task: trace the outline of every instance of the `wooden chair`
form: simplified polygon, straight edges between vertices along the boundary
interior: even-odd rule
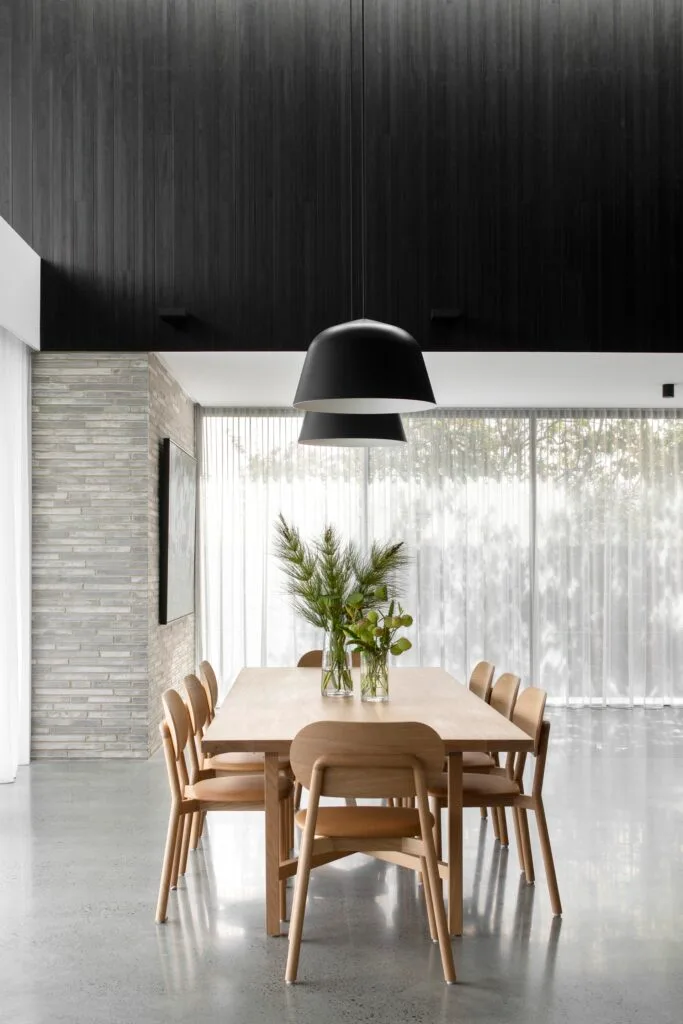
[[[476,696],[488,703],[491,692],[493,675],[495,671],[495,666],[489,662],[481,661],[474,668],[471,674],[468,687]],[[472,752],[463,754],[463,771],[488,771],[492,762],[489,754]],[[435,841],[437,845],[437,855],[441,857],[441,829],[440,814],[436,815]],[[406,800],[405,805],[414,807],[414,801]],[[395,800],[390,797],[390,806],[394,806]],[[486,809],[482,809],[482,816],[486,817]]]
[[[307,652],[300,657],[296,667],[317,668],[322,668],[323,651],[315,649]],[[352,667],[356,668],[360,668],[360,652],[353,651],[351,655]]]
[[[490,692],[489,704],[507,719],[511,719],[520,685],[520,677],[511,673],[502,673]],[[463,757],[463,772],[488,773],[499,769],[499,755],[496,751],[487,753],[479,752],[464,752]],[[509,841],[504,807],[492,808],[492,818],[495,838],[504,846],[508,846]],[[432,794],[431,801],[432,809],[435,819],[435,841],[438,858],[442,857],[441,811],[448,803]],[[487,807],[481,806],[481,818],[487,818]]]
[[[322,668],[323,651],[316,649],[304,653],[299,659],[297,663],[297,667],[313,668]],[[294,803],[295,810],[299,810],[302,794],[302,788],[300,782],[295,782]],[[353,668],[360,668],[360,652],[353,651],[351,659]],[[349,798],[348,805],[355,806],[355,801]]]
[[[503,673],[491,689],[488,668],[493,672],[495,668],[486,662],[479,662],[473,671],[470,681],[470,689],[478,695],[488,693],[487,702],[509,720],[511,716],[521,679],[512,673]],[[463,772],[488,773],[499,765],[497,753],[465,752],[463,756]],[[446,804],[432,798],[432,812],[435,817],[435,840],[437,851],[437,857],[441,858],[441,811]],[[497,809],[492,816],[495,836],[498,840],[502,833],[505,837],[505,845],[507,845],[507,834],[504,811]],[[481,807],[481,818],[487,818],[487,807]],[[502,830],[500,822],[501,814],[503,818]],[[471,684],[476,677],[475,686]]]
[[[433,821],[428,809],[426,777],[443,766],[444,746],[438,735],[426,725],[414,723],[361,723],[322,721],[307,726],[298,733],[291,744],[290,757],[296,780],[309,789],[308,808],[296,814],[297,825],[303,830],[289,934],[289,950],[285,979],[290,984],[296,980],[310,871],[312,867],[358,852],[389,852],[415,854],[419,857],[431,937],[439,942],[445,980],[450,984],[455,981],[455,972],[432,833]],[[383,798],[388,791],[400,798],[416,797],[417,809],[379,806],[343,807],[319,807],[321,796]]]
[[[512,808],[519,855],[528,884],[533,883],[535,878],[527,816],[529,809],[535,813],[553,914],[560,916],[562,909],[542,797],[542,789],[551,724],[543,719],[546,700],[546,692],[530,686],[518,697],[511,720],[534,740],[534,755],[536,759],[531,794],[524,794],[523,774],[527,756],[525,752],[508,755],[506,770],[499,768],[487,774],[463,773],[463,807]],[[447,777],[442,777],[437,780],[429,779],[429,793],[443,803],[447,796]]]
[[[520,683],[520,677],[510,673],[503,673],[496,682],[489,694],[489,704],[506,718],[510,719],[514,708]],[[498,765],[497,755],[494,751],[490,753],[476,752],[464,752],[463,757],[463,771],[474,772],[488,772]]]
[[[215,716],[219,698],[218,683],[215,673],[211,665],[208,661],[205,660],[200,663],[200,679],[206,693],[210,712],[210,722]]]
[[[165,921],[170,888],[176,888],[178,875],[185,872],[193,818],[209,811],[264,810],[264,775],[232,773],[228,776],[217,777],[214,769],[200,769],[188,709],[177,691],[170,689],[162,695],[165,717],[160,728],[171,794],[171,808],[156,913],[157,924]],[[287,830],[287,814],[291,814],[292,781],[281,774],[279,779],[280,817],[280,854],[286,856]],[[281,914],[284,918],[286,896],[285,881],[280,883]],[[189,760],[189,774],[186,753]]]
[[[207,756],[203,754],[201,742],[207,727],[211,720],[209,702],[206,690],[196,675],[190,674],[183,680],[188,699],[187,703],[192,730],[194,736],[198,766],[200,770],[212,770],[218,774],[236,773],[241,774],[264,774],[264,754],[255,752],[233,752]],[[205,815],[197,814],[193,820],[190,838],[190,849],[195,851],[202,835]],[[280,757],[280,770],[289,773],[290,769],[289,758]],[[290,849],[293,841],[293,823],[290,828],[291,840]]]
[[[495,666],[487,661],[480,661],[474,668],[471,674],[469,682],[469,689],[478,697],[488,703],[490,698],[493,677],[495,670]]]
[[[511,719],[520,685],[520,677],[511,673],[502,673],[490,691],[489,704],[507,719]],[[470,772],[490,772],[499,766],[499,758],[497,752],[484,753],[474,752],[463,753],[463,771]],[[507,830],[504,808],[493,809],[492,818],[495,837],[505,845],[508,845]],[[487,808],[481,807],[481,818],[487,818]]]

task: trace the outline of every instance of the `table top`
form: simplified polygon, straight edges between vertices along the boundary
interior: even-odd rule
[[[234,751],[273,752],[288,754],[291,741],[300,729],[311,722],[326,720],[357,722],[420,722],[431,726],[444,741],[446,752],[495,750],[502,751],[533,750],[533,740],[441,668],[390,668],[389,673],[389,701],[385,703],[360,702],[357,670],[353,670],[356,691],[352,699],[323,697],[320,692],[321,669],[317,668],[243,668],[205,734],[202,744],[204,752],[211,754]]]

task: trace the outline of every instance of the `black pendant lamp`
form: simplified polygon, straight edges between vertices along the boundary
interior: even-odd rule
[[[386,447],[399,446],[406,443],[406,437],[399,414],[349,415],[330,413],[306,412],[299,438],[299,444],[315,446],[358,447],[368,447],[379,446]]]
[[[309,346],[293,404],[296,408],[317,412],[364,414],[381,414],[418,411],[435,406],[435,399],[420,347],[412,336],[398,327],[367,319],[359,319],[328,328],[319,334]]]
[[[436,403],[420,346],[411,335],[399,327],[365,318],[367,211],[365,169],[365,2],[361,0],[361,182],[361,302],[362,318],[329,327],[315,337],[308,349],[293,404],[295,408],[318,413],[372,415],[419,411],[433,407]]]

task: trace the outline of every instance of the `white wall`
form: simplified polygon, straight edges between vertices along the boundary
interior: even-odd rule
[[[40,349],[40,278],[41,260],[31,247],[0,217],[0,336],[7,332],[34,349]]]

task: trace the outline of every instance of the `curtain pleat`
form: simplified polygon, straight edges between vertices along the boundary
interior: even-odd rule
[[[297,445],[301,416],[290,410],[203,410],[202,425],[200,535],[200,648],[228,685],[242,665],[293,665],[304,650],[320,645],[322,638],[293,614],[273,552],[273,525],[280,511],[309,538],[330,521],[355,541],[404,539],[412,558],[403,606],[414,615],[413,650],[402,656],[400,664],[441,665],[463,680],[482,657],[548,690],[551,703],[573,706],[677,703],[683,699],[683,420],[679,413],[598,411],[442,410],[403,417],[409,444],[404,449],[329,449]]]
[[[0,327],[0,438],[0,478],[2,482],[0,493],[0,648],[2,654],[2,674],[0,678],[0,783],[13,781],[19,764],[28,763],[30,752],[30,614],[31,573],[30,550],[31,495],[30,403],[30,350],[21,342]]]
[[[540,631],[537,678],[555,701],[572,706],[661,705],[683,699],[683,482],[681,478],[681,453],[683,446],[683,418],[662,413],[637,411],[621,414],[594,410],[584,415],[557,412],[536,416],[537,549],[536,554],[537,617]]]

